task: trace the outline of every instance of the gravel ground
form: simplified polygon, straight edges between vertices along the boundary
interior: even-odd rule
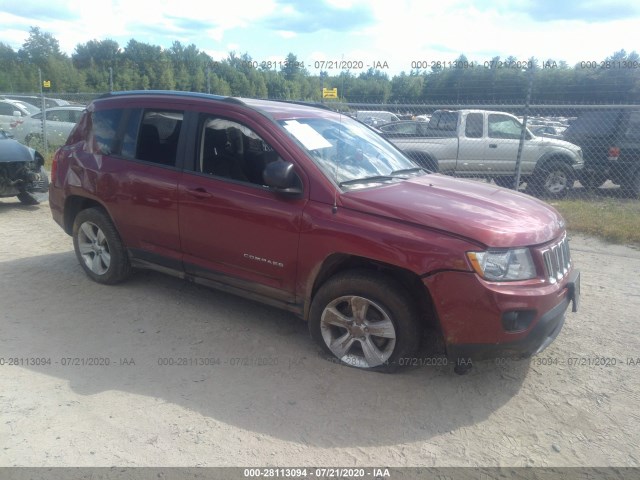
[[[364,372],[327,362],[309,338],[305,324],[288,313],[152,272],[139,272],[125,284],[109,288],[88,280],[74,257],[71,239],[52,221],[46,201],[32,208],[4,198],[0,203],[0,364],[0,466],[510,466],[640,466],[640,332],[637,313],[640,306],[640,251],[625,246],[611,246],[591,238],[572,236],[573,258],[582,271],[582,302],[578,314],[570,314],[561,335],[542,355],[529,361],[481,362],[466,376],[455,376],[451,366],[424,367],[390,375]]]

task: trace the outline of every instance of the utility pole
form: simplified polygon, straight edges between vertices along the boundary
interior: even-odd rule
[[[526,139],[527,127],[527,121],[529,114],[530,104],[532,91],[535,65],[532,62],[527,71],[528,75],[528,87],[525,102],[524,112],[521,132],[516,162],[516,169],[514,183],[514,190],[518,191],[521,175],[521,161],[522,153]]]

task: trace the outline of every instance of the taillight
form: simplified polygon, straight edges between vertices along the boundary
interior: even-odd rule
[[[611,160],[617,160],[620,155],[620,148],[618,147],[610,147],[608,153],[608,159]]]
[[[59,151],[54,154],[52,162],[51,171],[51,183],[56,185],[57,175],[58,157]]]

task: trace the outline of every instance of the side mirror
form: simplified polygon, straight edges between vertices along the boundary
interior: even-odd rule
[[[22,115],[20,111],[15,110],[14,112],[13,110],[13,117],[21,117]]]
[[[263,177],[265,185],[274,189],[278,192],[289,195],[298,195],[302,193],[299,179],[295,172],[293,163],[278,160],[267,164],[263,171]]]

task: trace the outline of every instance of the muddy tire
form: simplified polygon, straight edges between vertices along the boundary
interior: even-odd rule
[[[415,357],[420,346],[421,332],[418,321],[418,314],[412,298],[400,285],[391,278],[372,271],[360,270],[353,270],[337,274],[326,282],[318,291],[313,299],[310,311],[309,326],[311,335],[322,347],[330,359],[352,367],[383,372],[392,372],[400,367],[410,363],[410,359]]]
[[[22,192],[18,193],[17,197],[22,204],[25,205],[35,205],[39,204],[39,202],[37,198],[30,193],[25,191],[26,192]]]
[[[126,249],[116,229],[111,220],[103,210],[96,208],[90,208],[79,212],[74,221],[72,234],[75,253],[79,262],[89,277],[98,283],[107,284],[116,284],[126,279],[131,274],[131,266]]]

